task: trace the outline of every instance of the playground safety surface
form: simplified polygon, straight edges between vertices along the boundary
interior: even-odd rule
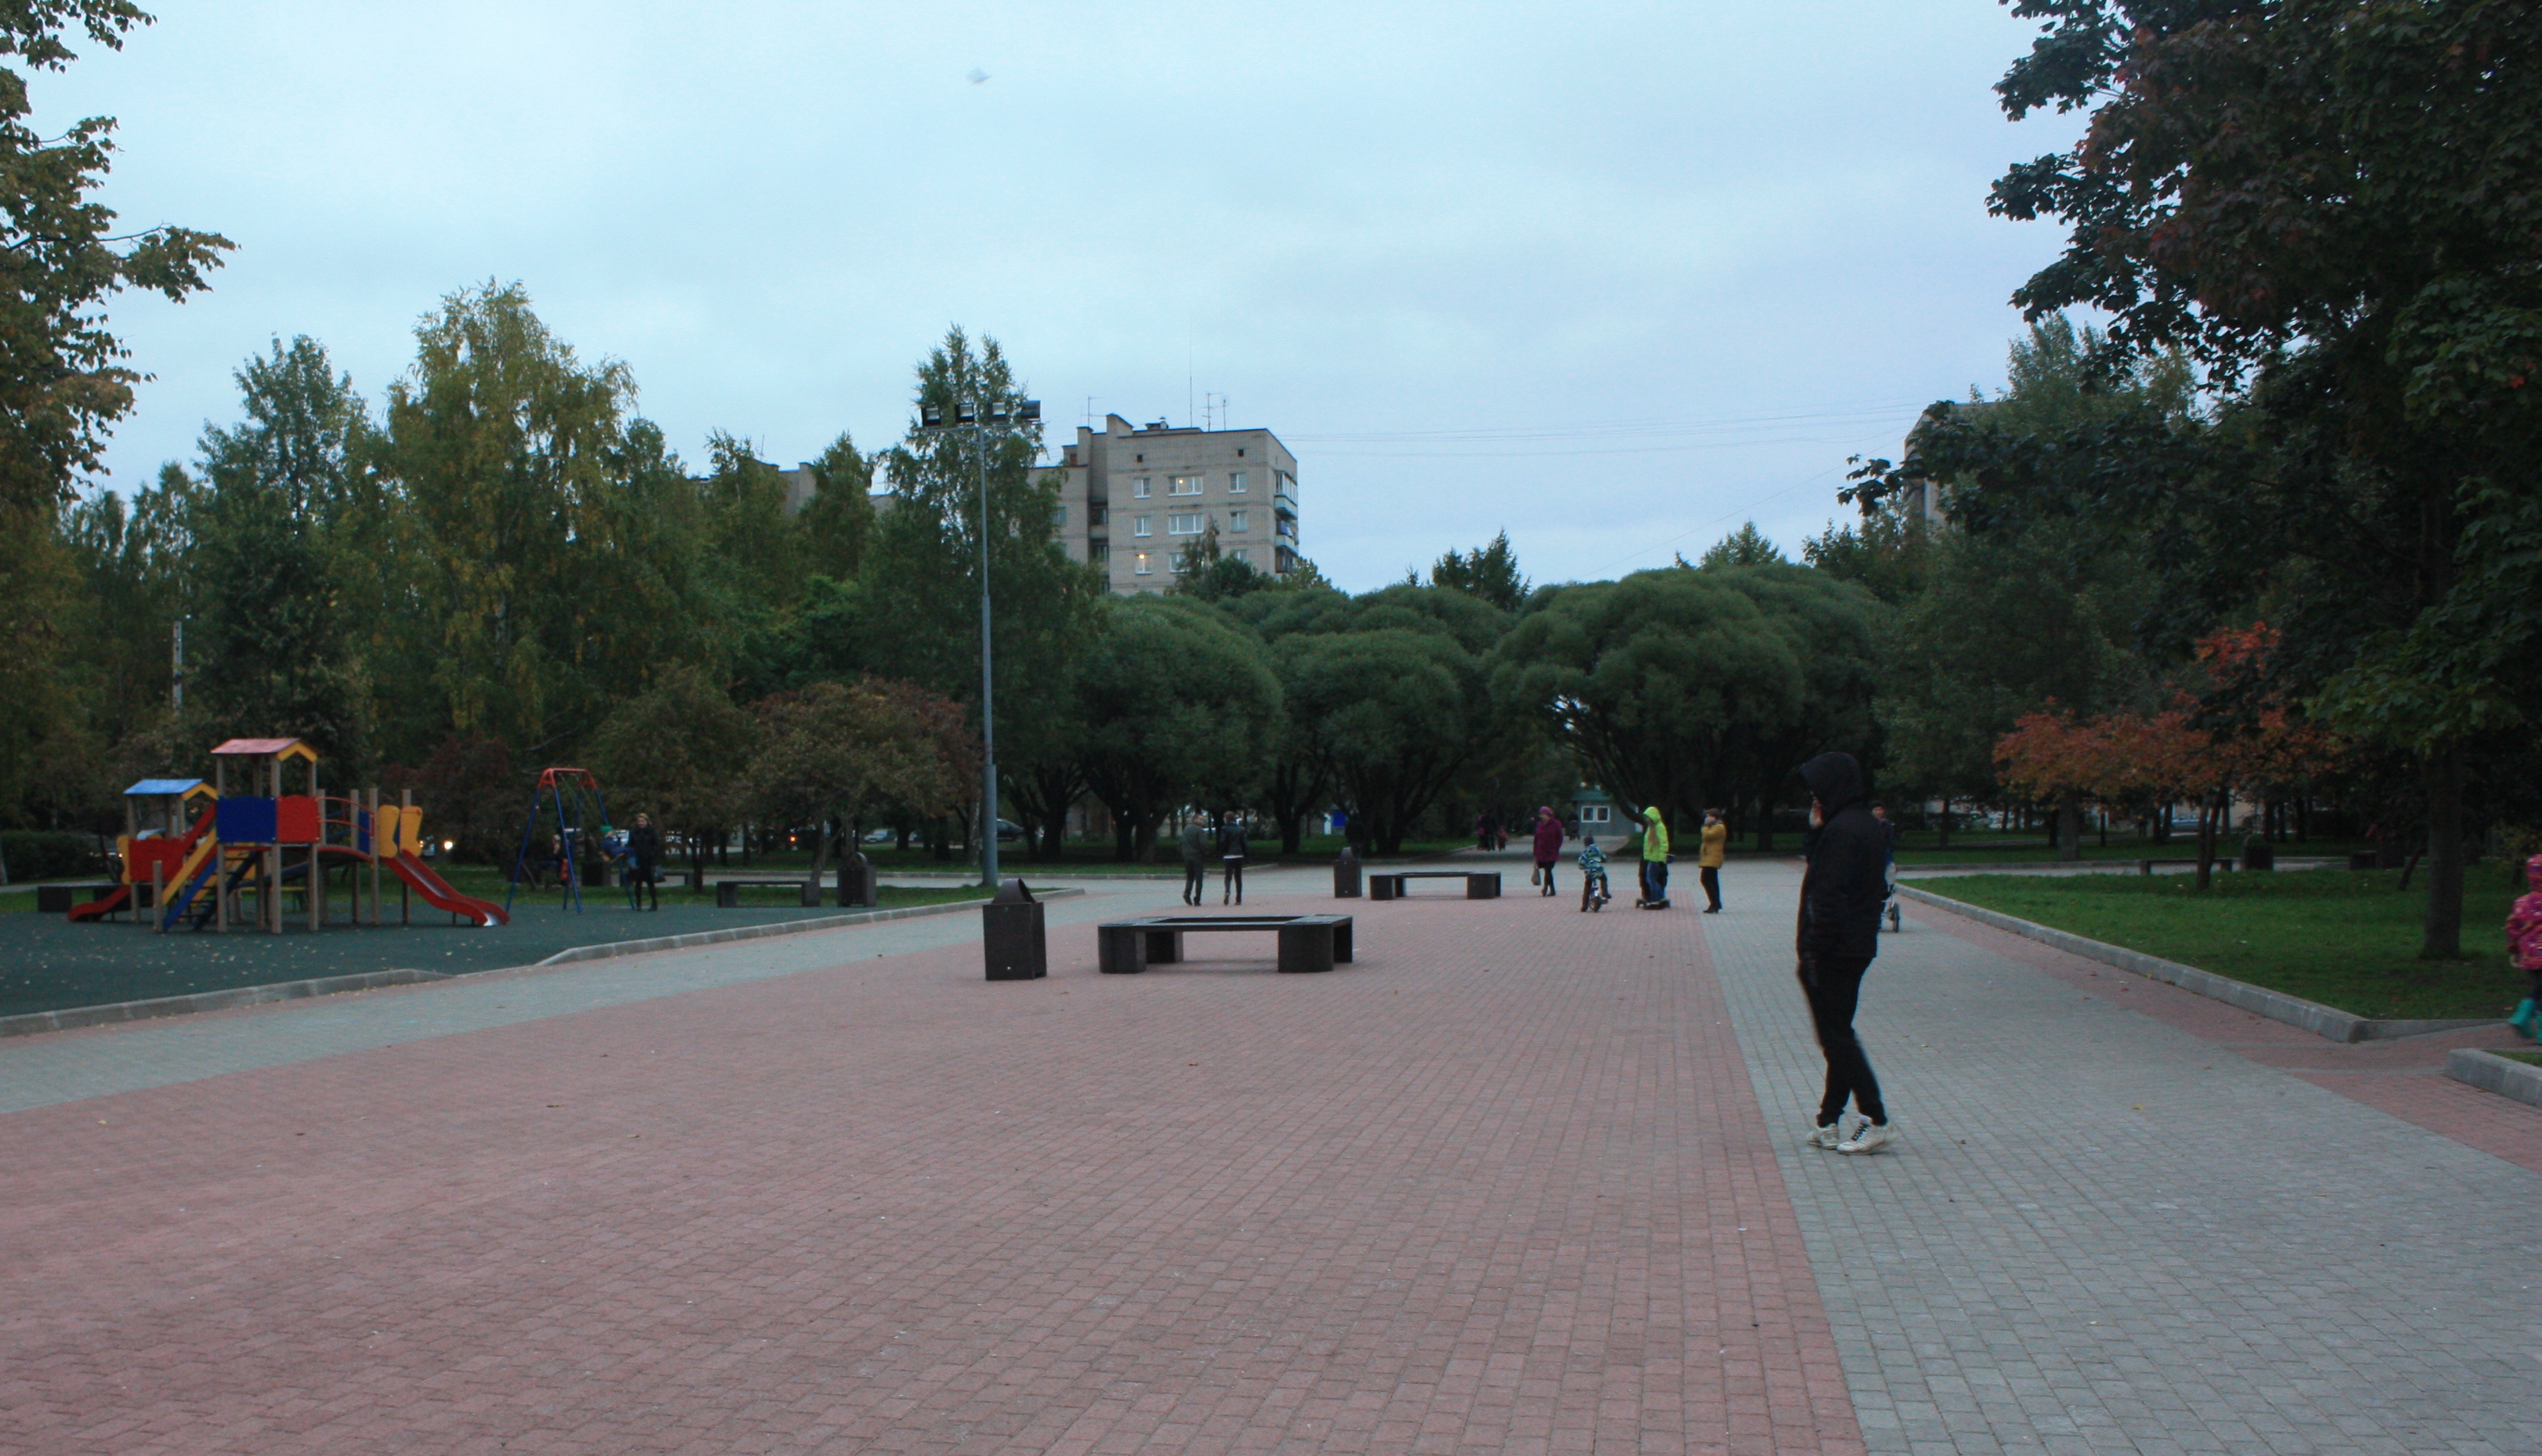
[[[750,906],[729,910],[667,903],[661,911],[633,912],[615,894],[591,896],[581,913],[560,908],[551,897],[518,900],[507,926],[474,927],[418,905],[411,924],[353,927],[338,917],[313,935],[303,918],[281,936],[246,930],[153,933],[123,920],[74,925],[58,914],[0,913],[0,1016],[199,993],[286,982],[407,969],[451,973],[529,965],[571,947],[843,913],[838,908]]]

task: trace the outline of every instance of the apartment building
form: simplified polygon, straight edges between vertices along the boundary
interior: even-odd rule
[[[1300,560],[1296,459],[1268,429],[1208,430],[1155,423],[1140,427],[1113,413],[1100,433],[1082,425],[1055,468],[1061,486],[1058,534],[1070,556],[1105,568],[1112,592],[1160,592],[1173,581],[1173,567],[1185,548],[1215,524],[1222,551],[1275,575],[1293,570]]]

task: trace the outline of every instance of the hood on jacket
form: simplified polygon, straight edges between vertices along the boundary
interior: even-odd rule
[[[1662,811],[1655,805],[1646,808],[1643,815],[1644,820],[1649,823],[1659,823],[1662,819]]]
[[[2528,858],[2525,867],[2529,887],[2536,893],[2542,893],[2542,853],[2538,853]]]
[[[1799,774],[1830,816],[1864,797],[1863,777],[1858,764],[1848,753],[1831,752],[1814,758],[1799,768]]]

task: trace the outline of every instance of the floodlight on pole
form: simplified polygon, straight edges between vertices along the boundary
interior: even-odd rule
[[[956,401],[948,427],[970,429],[978,459],[979,486],[978,555],[981,584],[981,662],[983,764],[982,861],[984,885],[994,890],[1000,884],[998,833],[999,780],[995,755],[993,638],[989,549],[991,536],[987,461],[988,438],[982,420],[1003,430],[1011,423],[1034,424],[1040,420],[1040,401],[1028,400],[1013,402],[990,401],[985,408],[973,400]],[[941,405],[921,402],[921,428],[931,430],[948,428],[946,412]]]

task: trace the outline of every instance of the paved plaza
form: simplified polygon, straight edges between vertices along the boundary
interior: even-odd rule
[[[1790,968],[1794,868],[1733,865],[1727,914],[1578,912],[1510,862],[1506,898],[1356,904],[1358,961],[1323,977],[1274,975],[1268,937],[1196,937],[1191,962],[1116,979],[1094,973],[1094,921],[1178,908],[1173,882],[1099,885],[1050,906],[1052,977],[985,983],[972,914],[938,916],[0,1042],[0,1452],[2528,1452],[2542,1447],[2542,1112],[2442,1080],[2442,1051],[2489,1035],[2347,1048],[1916,907],[1867,981],[1862,1025],[1906,1138],[1878,1158],[1844,1158],[1801,1146],[1820,1070]],[[1257,873],[1249,910],[1334,910],[1322,872]]]

